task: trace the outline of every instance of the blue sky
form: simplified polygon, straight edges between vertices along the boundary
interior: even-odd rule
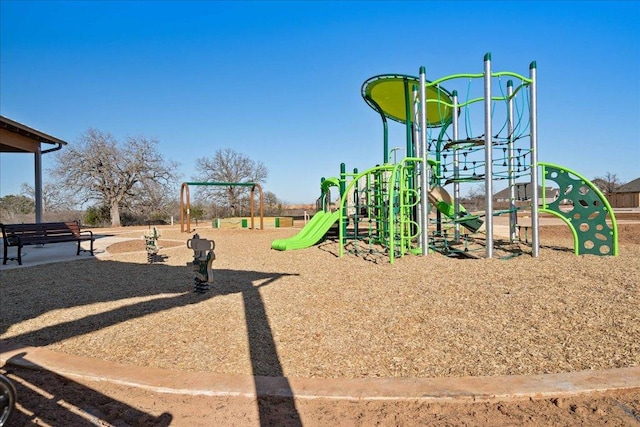
[[[640,2],[555,1],[329,2],[294,2],[49,1],[1,0],[0,5],[0,114],[73,144],[89,126],[112,134],[119,139],[140,134],[160,141],[159,150],[167,158],[179,162],[184,181],[195,175],[195,160],[228,147],[266,164],[270,174],[264,188],[288,203],[313,202],[319,194],[320,178],[338,175],[341,161],[362,171],[382,161],[382,134],[379,116],[364,103],[359,91],[363,82],[374,75],[390,73],[417,74],[420,66],[426,66],[428,80],[452,74],[482,72],[484,53],[491,52],[494,71],[513,71],[527,76],[530,62],[537,61],[538,81],[539,160],[563,165],[591,179],[611,171],[624,183],[640,175]],[[19,193],[22,182],[33,184],[33,156],[2,153],[0,157],[0,196]],[[404,145],[402,127],[393,126],[391,146]],[[45,170],[53,165],[53,155],[42,156]]]

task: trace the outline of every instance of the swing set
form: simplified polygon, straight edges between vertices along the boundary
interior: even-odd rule
[[[180,216],[181,232],[189,232],[193,231],[191,228],[190,203],[190,195],[189,186],[214,186],[231,187],[235,186],[246,187],[250,187],[250,214],[251,228],[255,229],[254,223],[255,209],[255,190],[258,189],[259,197],[259,212],[260,224],[259,229],[264,229],[264,204],[262,187],[258,183],[248,182],[184,182],[181,187],[180,198]]]

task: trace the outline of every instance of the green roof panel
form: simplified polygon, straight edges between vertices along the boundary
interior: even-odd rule
[[[414,119],[413,87],[419,87],[419,77],[403,75],[379,75],[366,80],[362,87],[362,96],[371,107],[388,118],[405,124],[407,120],[406,108],[408,96],[410,108],[410,120]],[[443,88],[436,86],[426,86],[427,110],[427,127],[439,127],[450,121],[452,113],[452,101],[450,93]]]

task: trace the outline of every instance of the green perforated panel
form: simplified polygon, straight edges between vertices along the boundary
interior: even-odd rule
[[[563,219],[570,227],[574,236],[574,245],[576,254],[612,255],[618,255],[618,243],[617,226],[614,213],[605,196],[587,179],[575,172],[557,165],[540,162],[543,174],[543,188],[550,185],[544,181],[553,181],[559,189],[558,196],[554,201],[545,201],[542,205],[540,212],[551,213]]]

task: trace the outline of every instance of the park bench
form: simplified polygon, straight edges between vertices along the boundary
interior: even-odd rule
[[[93,256],[93,244],[94,240],[93,233],[89,230],[81,231],[79,222],[51,222],[47,223],[1,224],[4,250],[3,264],[6,264],[8,259],[17,260],[19,265],[22,265],[22,247],[29,245],[40,245],[65,242],[77,242],[77,256],[82,251],[90,252]],[[8,247],[17,247],[17,257],[8,257]],[[81,249],[81,241],[91,241],[90,250]]]

